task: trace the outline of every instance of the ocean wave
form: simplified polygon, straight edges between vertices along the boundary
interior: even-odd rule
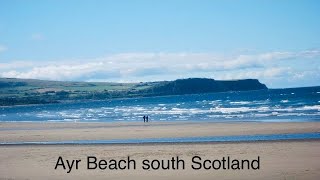
[[[230,114],[231,113],[244,112],[248,112],[253,110],[247,107],[236,107],[226,108],[220,107],[216,107],[214,108],[210,108],[211,113],[212,112],[217,112],[226,113]]]
[[[278,114],[278,116],[304,116],[309,115],[311,114],[299,113],[280,113],[282,114]]]
[[[312,106],[304,106],[300,108],[296,108],[296,110],[316,110],[320,111],[320,105],[316,105]]]
[[[253,104],[258,105],[262,105],[269,104],[271,102],[268,98],[267,100],[253,101]]]
[[[233,102],[230,102],[230,104],[237,105],[243,105],[250,104],[253,102],[245,101],[237,101]]]
[[[284,108],[278,107],[280,108],[276,107],[278,108],[273,108],[273,111],[284,112],[291,112],[297,109],[290,107]]]
[[[74,120],[69,120],[62,119],[58,120],[47,120],[47,122],[74,122]]]
[[[81,121],[81,119],[80,118],[76,119],[78,118],[67,118],[63,119],[63,121],[68,122],[74,122]],[[53,119],[52,121],[54,121]]]
[[[39,113],[34,116],[41,118],[45,118],[56,117],[56,115],[54,114],[47,114],[43,113]]]
[[[80,114],[66,114],[68,113],[64,114],[63,113],[62,117],[73,119],[77,119],[82,117],[82,115]]]
[[[262,117],[267,117],[271,115],[272,114],[260,114],[256,113],[258,114],[253,114],[254,117],[259,117],[257,118]]]
[[[260,107],[257,107],[256,110],[258,112],[265,112],[270,111],[270,107],[264,106]]]
[[[306,92],[298,91],[294,91],[290,90],[273,90],[250,94],[249,97],[246,91],[242,96],[241,92],[234,94],[217,94],[210,94],[202,96],[187,95],[183,95],[183,99],[179,96],[169,97],[165,99],[154,97],[150,99],[144,98],[138,101],[127,100],[106,101],[106,103],[88,103],[84,105],[80,103],[69,104],[43,105],[34,108],[18,107],[1,109],[0,118],[0,122],[10,121],[10,122],[31,119],[31,122],[44,121],[73,121],[140,121],[143,115],[147,115],[156,121],[165,120],[171,121],[186,120],[217,120],[221,119],[227,121],[252,121],[266,119],[297,119],[320,120],[320,104],[319,89]],[[297,94],[292,95],[293,92]]]

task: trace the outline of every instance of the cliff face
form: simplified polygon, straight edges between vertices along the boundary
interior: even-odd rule
[[[157,85],[146,90],[149,94],[164,95],[168,95],[175,94],[173,95],[182,94],[187,94],[204,93],[217,92],[238,91],[259,90],[263,89],[267,89],[266,85],[262,84],[258,80],[254,79],[234,80],[222,81],[218,81],[213,79],[199,78],[191,78],[187,79],[181,79],[173,81],[164,82]]]

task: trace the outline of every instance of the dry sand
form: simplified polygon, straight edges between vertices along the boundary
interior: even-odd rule
[[[284,141],[282,142],[237,143],[181,144],[130,145],[106,145],[88,146],[82,145],[66,146],[0,146],[0,179],[105,179],[185,179],[244,179],[287,180],[291,179],[296,180],[320,180],[320,141]],[[260,155],[260,170],[194,170],[190,168],[191,162],[191,158],[196,155],[205,158],[212,159],[221,158],[224,156],[228,156],[239,159],[253,159]],[[94,155],[98,158],[107,160],[112,158],[117,159],[125,158],[129,156],[137,161],[137,170],[131,170],[114,171],[108,170],[86,170],[86,157]],[[186,162],[186,170],[153,170],[147,171],[143,170],[138,166],[143,159],[169,159],[174,156],[178,156]],[[61,168],[54,170],[55,164],[59,156],[61,156],[66,159],[82,159],[78,170],[72,170],[69,174]]]
[[[180,144],[110,145],[19,145],[12,146],[6,145],[0,145],[0,180],[7,179],[157,179],[265,179],[286,180],[291,179],[320,180],[320,140],[309,141],[295,141],[224,143],[212,143],[202,144],[198,143]],[[306,123],[150,123],[146,125],[139,123],[119,123],[115,124],[101,123],[0,123],[0,132],[1,142],[42,141],[110,139],[154,137],[177,137],[255,134],[287,133],[320,132],[320,123],[314,122]],[[191,158],[196,155],[213,160],[228,156],[238,159],[253,159],[260,155],[261,170],[194,170],[190,168]],[[114,171],[106,170],[86,170],[86,156],[95,156],[102,159],[121,159],[129,156],[137,161],[137,170]],[[141,160],[146,159],[169,159],[174,156],[178,156],[186,161],[186,170],[166,170],[146,171],[141,169]],[[78,170],[73,170],[69,174],[61,168],[54,170],[55,164],[59,156],[69,160],[82,159]]]

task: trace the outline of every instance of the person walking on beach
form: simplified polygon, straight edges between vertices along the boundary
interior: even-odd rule
[[[146,116],[143,116],[144,124],[146,121]]]
[[[147,115],[146,117],[146,121],[148,124],[148,119],[149,119]]]

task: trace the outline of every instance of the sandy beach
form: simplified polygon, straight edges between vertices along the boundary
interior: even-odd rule
[[[128,179],[254,179],[304,179],[317,180],[320,176],[320,140],[308,140],[296,141],[287,141],[244,142],[240,143],[222,143],[152,144],[137,145],[132,144],[108,145],[8,145],[0,145],[0,179]],[[151,123],[147,124],[137,123],[22,123],[0,123],[0,130],[1,142],[45,141],[76,140],[85,139],[89,140],[134,138],[211,136],[257,134],[320,132],[320,122],[307,122],[305,123]],[[237,159],[253,159],[259,156],[261,160],[261,168],[257,170],[192,170],[190,164],[193,156],[199,156],[204,159],[217,159],[228,156]],[[138,168],[134,170],[87,170],[85,162],[87,156],[95,156],[99,159],[122,159],[129,156],[137,161]],[[139,167],[144,159],[166,160],[178,156],[186,161],[186,166],[184,170],[144,170]],[[79,165],[79,169],[68,173],[61,168],[54,169],[59,156],[70,160],[81,159],[84,163]]]
[[[167,144],[145,145],[106,145],[88,146],[82,145],[66,146],[2,146],[0,149],[0,179],[264,179],[285,180],[283,179],[308,180],[317,180],[320,176],[320,141],[297,141],[246,143],[218,143],[200,144]],[[178,156],[186,161],[186,166],[185,170],[142,170],[140,167],[135,170],[86,170],[86,164],[80,164],[78,170],[72,170],[69,174],[61,168],[55,170],[54,167],[59,156],[68,159],[82,159],[83,162],[87,156],[95,156],[100,159],[120,159],[129,156],[139,162],[145,159],[170,159],[171,157]],[[196,155],[208,159],[220,158],[224,156],[229,156],[240,159],[245,158],[247,159],[260,157],[261,161],[261,170],[194,170],[190,168],[191,158]]]
[[[186,137],[209,136],[241,135],[260,134],[300,133],[309,132],[320,132],[320,122],[274,123],[212,123],[208,122],[198,123],[174,122],[176,123],[158,122],[147,123],[149,124],[139,123],[0,123],[0,132],[1,142],[12,142],[35,141],[52,141],[75,140],[86,140],[117,139],[152,138],[175,137]]]

